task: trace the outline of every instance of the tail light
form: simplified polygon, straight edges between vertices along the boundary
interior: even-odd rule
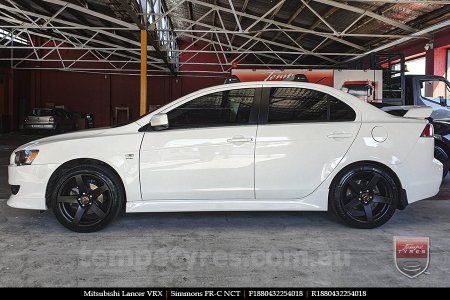
[[[421,137],[433,137],[434,135],[434,128],[432,124],[430,123],[428,123],[425,127],[421,135]]]
[[[54,122],[54,118],[52,116],[50,117],[49,118],[49,122]]]
[[[28,117],[25,117],[24,122],[26,123],[30,122],[29,121]]]

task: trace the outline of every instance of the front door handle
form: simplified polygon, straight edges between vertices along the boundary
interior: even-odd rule
[[[346,132],[335,132],[331,134],[330,133],[327,137],[329,138],[338,139],[350,138],[353,137],[353,134]]]
[[[232,143],[238,143],[253,142],[253,138],[249,138],[242,136],[235,136],[235,137],[228,139],[227,138],[227,142]]]

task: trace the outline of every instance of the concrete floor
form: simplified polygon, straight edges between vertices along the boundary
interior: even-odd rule
[[[403,211],[398,211],[390,222],[380,228],[371,230],[356,230],[337,223],[334,217],[326,213],[302,212],[246,213],[165,213],[129,214],[119,218],[103,231],[89,234],[77,234],[69,231],[57,223],[52,213],[12,209],[5,204],[10,191],[7,182],[7,167],[9,154],[16,146],[30,140],[30,137],[17,135],[0,135],[0,286],[73,286],[77,287],[116,286],[238,286],[309,286],[318,287],[335,286],[364,287],[397,286],[450,286],[450,200],[428,200],[413,204]],[[425,236],[430,238],[431,259],[427,273],[413,279],[408,279],[397,271],[393,261],[393,235]],[[436,199],[450,199],[450,180],[449,175]]]

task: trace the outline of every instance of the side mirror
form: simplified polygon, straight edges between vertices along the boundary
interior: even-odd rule
[[[440,105],[443,106],[447,106],[447,99],[441,96],[439,96]]]
[[[168,128],[169,127],[169,123],[167,114],[163,113],[161,113],[153,116],[150,121],[150,126],[151,124],[152,129],[157,130],[163,130]]]

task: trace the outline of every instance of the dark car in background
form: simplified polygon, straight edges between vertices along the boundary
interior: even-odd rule
[[[61,108],[34,108],[27,116],[24,123],[24,127],[26,131],[30,132],[42,130],[50,130],[59,133],[76,130],[77,128],[77,121],[70,112]]]

